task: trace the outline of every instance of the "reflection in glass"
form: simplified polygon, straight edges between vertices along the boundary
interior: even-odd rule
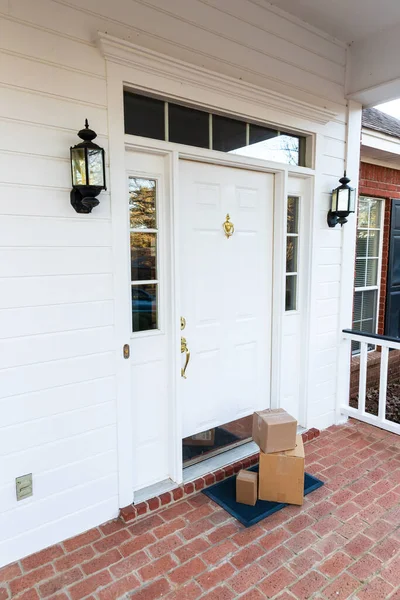
[[[87,184],[86,178],[85,161],[85,148],[71,148],[72,166],[72,180],[74,186]]]
[[[300,140],[297,136],[283,135],[277,135],[274,137],[270,137],[259,142],[253,143],[232,149],[231,153],[264,160],[268,160],[287,164],[300,165]]]
[[[132,285],[132,331],[135,332],[157,329],[158,325],[157,308],[157,284],[147,284],[143,285]]]
[[[88,149],[88,161],[89,181],[89,185],[98,186],[104,186],[103,158],[103,152],[101,148],[97,149]]]
[[[297,261],[298,241],[298,237],[287,237],[286,261],[286,273],[293,273],[297,272]]]
[[[368,200],[367,200],[360,198],[359,202],[358,217],[358,227],[361,228],[366,228],[368,227],[369,219],[369,207]]]
[[[380,214],[381,206],[381,201],[377,200],[373,200],[371,199],[370,200],[369,199],[370,207],[369,227],[374,228],[379,228],[380,226],[380,222],[381,218]]]
[[[286,290],[285,307],[285,311],[296,310],[297,296],[297,276],[293,275],[294,276],[286,275]]]
[[[131,280],[135,281],[152,280],[157,279],[156,264],[156,233],[131,233],[130,235],[131,249]]]
[[[149,179],[129,177],[129,198],[130,220],[130,229],[154,229],[157,227],[156,216],[156,181]]]
[[[298,215],[299,197],[288,196],[287,215],[287,233],[298,233]]]

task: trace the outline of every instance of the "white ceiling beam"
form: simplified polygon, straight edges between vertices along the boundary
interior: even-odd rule
[[[368,107],[377,105],[389,101],[400,98],[400,63],[398,58],[400,54],[400,24],[391,28],[355,42],[349,47],[346,77],[346,96],[350,99],[357,101]]]

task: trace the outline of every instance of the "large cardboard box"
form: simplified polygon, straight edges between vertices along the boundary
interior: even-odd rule
[[[249,471],[245,470],[241,470],[238,474],[236,480],[236,501],[240,503],[247,504],[253,506],[257,503],[257,492],[258,476],[256,472]]]
[[[302,505],[304,498],[304,448],[301,434],[296,436],[296,447],[292,450],[267,454],[260,452],[259,473],[259,499],[298,505]]]
[[[253,416],[252,435],[253,439],[264,453],[268,453],[289,450],[295,448],[297,428],[297,421],[283,409],[269,409],[255,412]]]

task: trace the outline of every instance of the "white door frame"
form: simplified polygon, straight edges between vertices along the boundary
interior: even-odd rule
[[[121,508],[133,502],[133,463],[132,416],[130,392],[130,363],[122,358],[122,346],[129,341],[130,324],[129,279],[129,256],[128,237],[121,234],[128,226],[126,218],[126,191],[125,152],[127,148],[168,155],[171,167],[171,179],[169,185],[171,193],[171,222],[176,233],[178,219],[178,176],[180,159],[209,162],[215,164],[275,174],[274,215],[274,240],[282,240],[281,244],[274,243],[273,270],[272,329],[273,345],[271,375],[271,406],[276,408],[280,394],[279,366],[281,353],[281,336],[284,305],[285,234],[288,179],[290,174],[314,180],[315,170],[266,161],[149,139],[124,135],[123,89],[125,85],[142,89],[143,70],[135,68],[134,61],[115,61],[107,57],[107,89],[111,206],[114,265],[115,333],[117,406],[118,482],[119,503]],[[171,424],[172,436],[170,477],[177,483],[182,482],[181,425],[181,407],[178,382],[180,374],[180,331],[177,325],[175,340],[175,391],[172,410],[174,420]],[[171,257],[174,271],[173,294],[173,318],[175,324],[179,323],[178,289],[180,284],[178,262],[179,251],[178,236],[173,233],[171,241]],[[146,89],[180,99],[175,92],[176,80],[162,78],[158,71],[152,75],[153,86]],[[227,86],[227,94],[219,93],[218,108],[232,114],[240,114],[232,108],[232,94]],[[246,115],[251,119],[266,120],[261,105],[256,101],[252,106],[249,98]],[[199,86],[194,84],[191,90],[186,85],[186,91],[191,98],[191,104],[196,103]],[[285,123],[286,117],[289,125],[290,118],[274,109],[275,118],[270,122]],[[308,372],[308,364],[303,367]],[[239,108],[241,103],[236,101]]]

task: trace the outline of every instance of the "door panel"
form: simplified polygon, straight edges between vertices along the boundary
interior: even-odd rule
[[[181,308],[187,324],[182,334],[186,339],[191,355],[186,379],[182,379],[182,388],[184,413],[182,433],[185,437],[250,414],[255,409],[268,407],[270,403],[270,353],[271,323],[272,255],[273,175],[181,160],[180,169],[180,224]],[[228,212],[235,229],[233,236],[227,239],[222,226]]]
[[[168,478],[170,471],[169,437],[171,429],[171,381],[173,365],[172,327],[170,307],[171,303],[171,275],[168,242],[170,237],[169,206],[166,159],[162,156],[127,150],[125,155],[127,176],[127,210],[129,222],[126,234],[132,242],[130,249],[131,268],[127,276],[127,288],[132,311],[132,323],[130,339],[131,392],[133,422],[132,429],[134,452],[134,491]],[[158,237],[155,247],[148,247],[145,238],[150,235]],[[130,296],[130,288],[136,292]],[[156,269],[151,268],[155,261]]]
[[[385,334],[394,337],[400,337],[400,200],[392,200],[391,227],[390,234],[389,257],[387,279],[387,290],[385,316]]]

